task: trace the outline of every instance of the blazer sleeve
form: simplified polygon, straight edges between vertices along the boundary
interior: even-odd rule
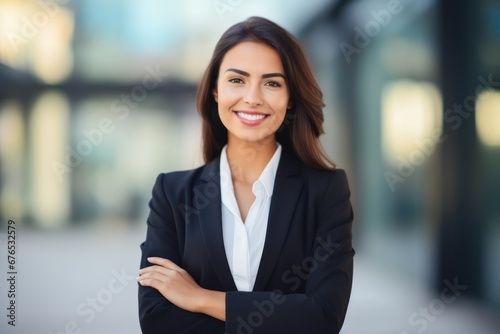
[[[182,333],[224,333],[224,322],[203,314],[186,311],[176,306],[169,301],[156,289],[149,287],[144,287],[138,284],[139,318],[142,333],[147,334]],[[168,174],[160,174],[157,178],[153,189],[152,198],[149,204],[150,212],[147,222],[147,229],[146,240],[141,245],[142,253],[140,267],[143,268],[149,266],[146,258],[155,256],[169,259],[181,267],[181,252],[178,240],[179,237],[175,222],[173,209],[165,193],[164,187],[168,186]]]
[[[346,176],[343,170],[334,171],[318,208],[317,221],[317,231],[312,252],[307,265],[299,263],[297,265],[310,268],[307,276],[297,277],[299,279],[307,279],[305,293],[285,293],[281,291],[265,292],[227,292],[226,299],[226,332],[231,333],[319,333],[339,333],[344,321],[350,296],[352,284],[353,262],[354,251],[352,247],[352,236],[351,231],[353,214],[349,198],[350,194]]]

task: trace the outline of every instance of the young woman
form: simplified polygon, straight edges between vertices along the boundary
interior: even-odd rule
[[[198,90],[197,103],[203,122],[203,151],[206,164],[194,170],[160,174],[153,188],[146,240],[141,246],[142,252],[141,269],[139,273],[139,311],[142,333],[339,333],[344,320],[351,291],[354,252],[351,243],[351,228],[353,215],[349,199],[350,193],[345,172],[335,167],[322,150],[318,138],[323,132],[322,95],[302,48],[294,37],[281,27],[266,19],[254,17],[228,28],[219,41]]]

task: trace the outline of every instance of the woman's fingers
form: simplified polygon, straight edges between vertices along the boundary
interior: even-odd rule
[[[179,271],[183,269],[182,268],[178,266],[172,261],[168,259],[157,257],[150,257],[147,259],[149,263],[156,264],[163,267],[164,267],[168,269]]]
[[[159,292],[164,283],[161,281],[151,278],[138,277],[138,283],[142,285],[143,286],[148,286],[157,289]]]
[[[169,271],[174,271],[181,272],[185,271],[180,267],[170,260],[162,258],[156,257],[151,257],[147,260],[154,265],[146,267],[145,267],[139,270],[139,274],[143,274],[149,272],[158,272],[167,275]]]
[[[151,271],[149,272],[141,273],[138,279],[140,281],[148,279],[152,279],[156,280],[160,282],[165,282],[168,278],[168,273],[162,273],[155,271]]]
[[[171,261],[167,259],[155,257],[156,258],[148,258],[148,261],[157,265],[154,265],[140,269],[139,272],[139,276],[136,280],[143,285],[144,285],[151,280],[155,281],[154,286],[147,283],[147,285],[152,286],[158,289],[165,285],[167,283],[172,280],[178,280],[180,279],[189,281],[193,279],[190,276],[181,278],[175,276],[184,276],[185,270],[184,270]]]
[[[165,268],[160,266],[152,266],[140,271],[139,274],[140,275],[137,279],[138,283],[143,286],[147,286],[152,287],[163,293],[166,288],[168,288],[169,283],[170,279],[169,278],[169,274],[174,271]]]
[[[203,290],[187,272],[173,262],[167,259],[157,257],[147,258],[152,265],[139,270],[139,276],[136,280],[143,286],[148,286],[156,289],[167,299],[179,307],[189,311],[196,311],[196,308],[199,303],[200,292]]]

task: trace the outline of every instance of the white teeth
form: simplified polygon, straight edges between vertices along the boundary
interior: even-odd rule
[[[240,112],[237,112],[238,116],[244,119],[252,121],[258,120],[262,119],[266,117],[267,116],[263,114],[257,115],[248,114]]]

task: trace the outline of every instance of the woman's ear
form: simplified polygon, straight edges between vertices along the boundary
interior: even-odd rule
[[[214,98],[216,103],[218,103],[218,96],[217,89],[216,87],[212,90],[212,94]]]
[[[290,100],[287,106],[287,109],[292,109],[293,105],[292,101]]]

